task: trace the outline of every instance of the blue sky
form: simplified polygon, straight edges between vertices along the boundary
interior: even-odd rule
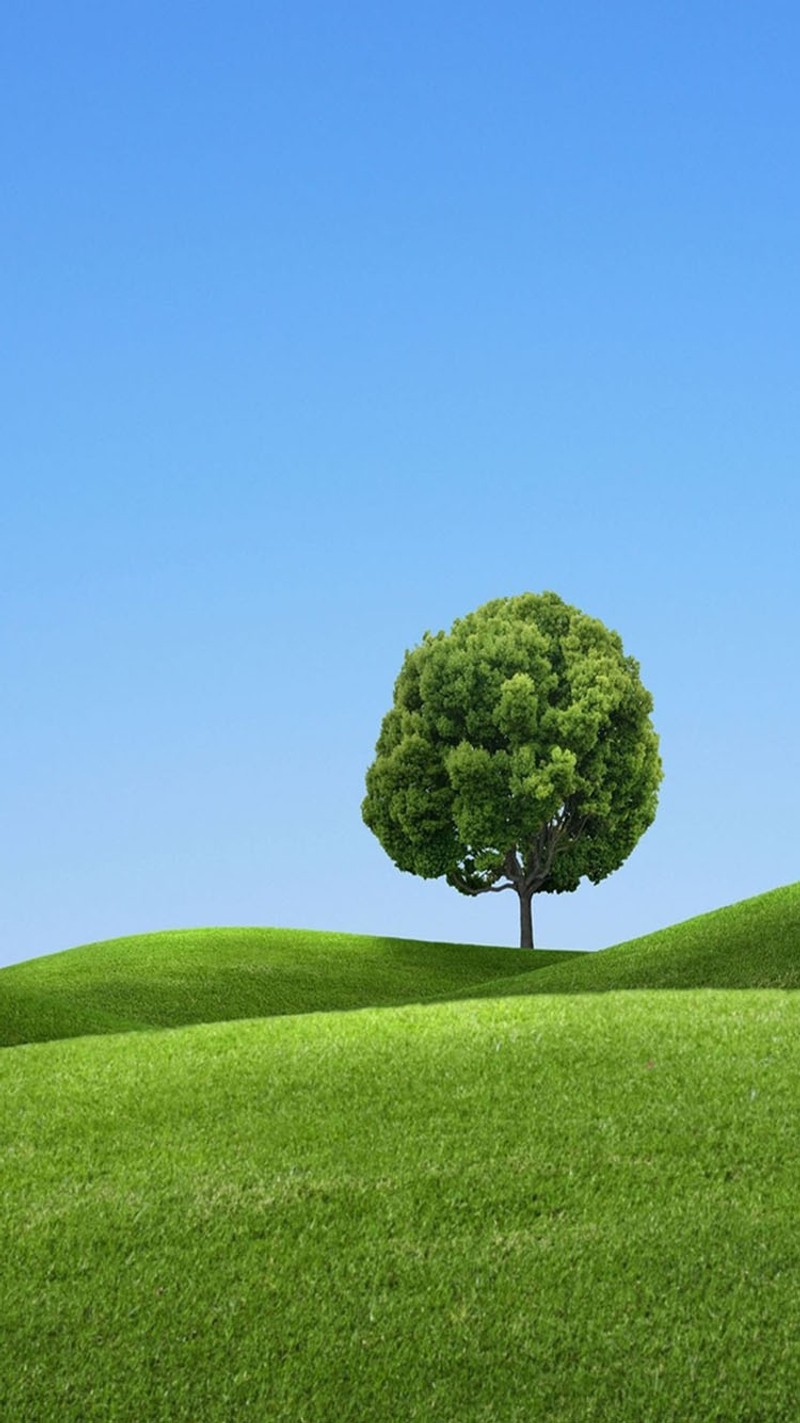
[[[597,949],[800,878],[798,710],[800,255],[800,12],[794,4],[503,3],[309,4],[12,3],[0,17],[2,376],[2,896],[0,964],[99,939],[177,926],[263,924],[502,944],[518,942],[513,896],[472,898],[397,871],[360,819],[363,779],[405,649],[492,597],[550,589],[617,630],[652,693],[665,773],[657,819],[624,866],[601,885],[533,901],[540,946]]]

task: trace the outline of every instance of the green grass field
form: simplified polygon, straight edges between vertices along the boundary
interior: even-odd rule
[[[339,1420],[422,1420],[426,1423],[594,1423],[796,1423],[800,1416],[800,973],[800,883],[595,954],[543,953],[277,930],[189,930],[95,944],[1,970],[0,974],[0,1408],[2,1423],[231,1423],[333,1423]]]
[[[498,976],[530,975],[530,955],[514,950],[287,929],[251,928],[212,928],[168,931],[92,944],[0,970],[0,1046],[102,1033],[172,1027],[238,1019],[445,1000],[462,991],[471,993]],[[556,951],[535,954],[536,965],[543,968],[584,954]]]

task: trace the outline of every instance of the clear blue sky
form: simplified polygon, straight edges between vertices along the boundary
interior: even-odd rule
[[[170,927],[265,924],[503,944],[518,942],[516,902],[510,894],[473,900],[396,870],[360,819],[363,779],[405,649],[491,597],[549,588],[618,631],[652,693],[665,771],[657,819],[625,865],[600,886],[534,900],[538,945],[595,949],[800,878],[798,707],[800,368],[800,11],[795,3],[417,3],[73,3],[9,0],[0,16],[1,346],[2,815],[0,962],[9,963],[97,939]]]

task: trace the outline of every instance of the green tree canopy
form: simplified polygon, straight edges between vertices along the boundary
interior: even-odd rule
[[[620,636],[549,592],[492,600],[453,624],[450,634],[425,632],[422,643],[406,654],[394,688],[394,704],[384,717],[373,763],[367,771],[362,817],[398,868],[428,878],[441,877],[466,896],[512,889],[520,896],[521,945],[533,947],[532,894],[575,890],[583,876],[597,884],[623,863],[655,816],[658,787],[663,775],[656,733],[651,722],[652,698],[639,679],[639,663],[624,654]]]

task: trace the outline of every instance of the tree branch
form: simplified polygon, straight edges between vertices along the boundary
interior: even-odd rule
[[[510,882],[498,885],[496,881],[504,874],[508,874],[506,867],[492,871],[486,871],[482,879],[478,873],[468,876],[458,869],[450,871],[446,876],[447,882],[463,893],[474,896],[486,892],[498,892],[517,887],[514,878]],[[512,855],[516,861],[515,851],[511,850],[506,857],[506,865]]]
[[[523,870],[517,854],[516,848],[512,847],[506,854],[503,865],[503,871],[511,882],[515,882],[523,877]]]
[[[502,868],[490,871],[465,873],[458,869],[450,872],[446,877],[448,882],[462,893],[473,896],[486,892],[498,893],[513,888],[519,893],[538,890],[549,876],[556,856],[577,839],[583,831],[590,817],[579,814],[576,802],[567,799],[554,817],[540,831],[526,853],[519,854],[516,846],[505,852]],[[496,883],[504,874],[507,882],[501,884]]]
[[[577,831],[573,834],[567,834],[572,830],[571,821],[575,811],[565,803],[558,815],[542,829],[532,847],[529,855],[523,881],[523,889],[536,891],[547,878],[550,873],[556,855],[567,846],[571,839],[577,838]]]

